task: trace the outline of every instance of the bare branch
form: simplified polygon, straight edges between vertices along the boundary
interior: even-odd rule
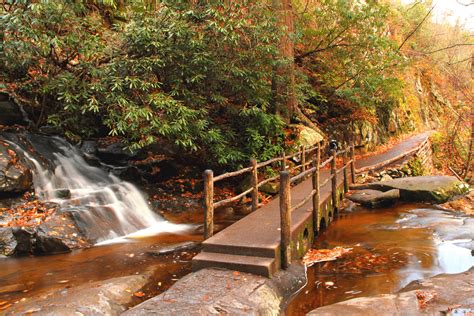
[[[399,51],[403,47],[408,40],[408,39],[412,37],[415,33],[422,25],[431,14],[434,9],[436,5],[434,5],[427,13],[418,25],[409,33],[405,39],[401,44],[398,49]]]
[[[474,46],[474,43],[459,43],[450,46],[438,49],[428,52],[420,52],[423,54],[427,55],[439,52],[445,50],[451,49],[456,47],[467,46]]]

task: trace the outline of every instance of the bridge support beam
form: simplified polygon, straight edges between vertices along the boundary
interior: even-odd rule
[[[288,171],[282,171],[280,174],[280,213],[281,249],[281,265],[283,269],[288,268],[291,263],[292,259],[291,248],[291,198],[290,194],[291,190],[290,183],[290,175]]]
[[[332,196],[333,208],[334,212],[338,210],[338,205],[339,205],[338,201],[337,192],[337,175],[336,162],[337,154],[336,150],[331,150],[332,157],[331,164],[331,192]]]
[[[214,230],[214,224],[213,220],[214,218],[214,206],[213,199],[214,193],[214,189],[213,170],[206,170],[203,175],[204,179],[204,201],[205,215],[204,238],[205,240],[213,236]]]

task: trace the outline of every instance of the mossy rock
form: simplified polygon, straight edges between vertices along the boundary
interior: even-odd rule
[[[367,189],[385,191],[396,189],[400,190],[400,196],[401,200],[413,202],[420,202],[443,203],[457,196],[467,193],[469,190],[469,186],[465,183],[452,176],[420,176],[416,177],[400,178],[382,182],[376,182],[358,186],[356,189]]]

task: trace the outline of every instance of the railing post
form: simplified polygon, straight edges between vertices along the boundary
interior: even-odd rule
[[[213,236],[214,228],[213,215],[214,217],[214,205],[213,201],[214,193],[214,189],[213,170],[206,170],[204,173],[204,200],[205,214],[204,237],[205,240]]]
[[[334,210],[337,210],[338,206],[337,193],[337,177],[336,162],[337,154],[335,149],[334,149],[330,151],[332,155],[331,166],[331,172],[332,194],[332,199]]]
[[[301,159],[302,168],[302,172],[304,172],[306,168],[305,166],[306,162],[306,150],[305,146],[301,146],[302,148],[301,158],[300,161]]]
[[[252,211],[256,211],[258,207],[258,176],[257,163],[256,159],[251,159],[252,172],[251,177],[251,184],[253,189],[252,194]]]
[[[291,216],[290,175],[288,171],[281,171],[280,174],[280,212],[281,228],[280,226],[281,234],[281,246],[280,244],[281,252],[281,264],[283,269],[288,268],[291,263]]]
[[[286,158],[285,151],[282,151],[282,156],[281,167],[281,171],[285,171],[286,169]]]
[[[346,194],[349,190],[349,185],[347,165],[348,159],[348,148],[346,148],[343,155],[343,173],[344,187],[344,191]]]
[[[319,230],[318,224],[319,226],[320,203],[320,173],[319,169],[320,163],[320,144],[318,144],[316,151],[314,155],[313,163],[313,167],[315,167],[315,171],[314,171],[312,180],[313,190],[315,190],[315,194],[313,196],[313,228],[315,232]]]
[[[355,165],[355,153],[354,144],[352,143],[350,147],[350,151],[351,167],[351,182],[354,184],[356,182]]]

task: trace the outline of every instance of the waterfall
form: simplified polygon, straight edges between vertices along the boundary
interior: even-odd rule
[[[26,150],[22,150],[26,158],[34,165],[33,180],[35,191],[40,200],[50,201],[60,204],[60,210],[70,212],[81,230],[85,234],[86,238],[101,244],[110,240],[129,235],[138,236],[142,230],[149,234],[156,234],[162,232],[178,233],[188,229],[190,225],[174,224],[167,221],[150,209],[146,200],[138,189],[129,182],[123,181],[99,168],[88,164],[77,149],[61,139],[56,137],[48,139],[48,145],[54,147],[54,151],[50,153],[49,161],[53,168],[46,168]]]

